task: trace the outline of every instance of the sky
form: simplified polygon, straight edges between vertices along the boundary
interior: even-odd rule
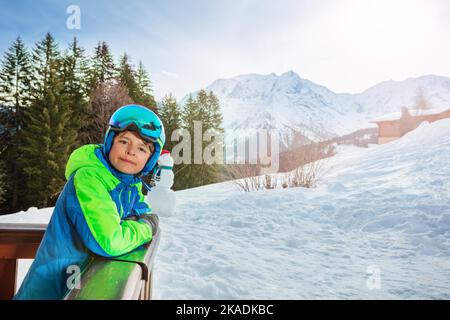
[[[208,86],[215,80],[249,73],[266,74],[274,73],[279,74],[292,70],[304,78],[324,86],[337,93],[359,93],[382,81],[398,80],[430,74],[450,76],[450,1],[445,0],[195,0],[145,1],[141,0],[115,1],[18,0],[14,1],[0,0],[0,51],[1,55],[19,35],[31,49],[48,31],[53,34],[63,50],[75,35],[88,54],[92,54],[94,46],[100,41],[108,42],[116,59],[126,51],[136,66],[141,60],[150,75],[155,96],[158,100],[170,92],[180,99],[186,94]],[[67,28],[67,22],[73,21],[73,11],[67,10],[72,4],[79,8],[80,28]]]

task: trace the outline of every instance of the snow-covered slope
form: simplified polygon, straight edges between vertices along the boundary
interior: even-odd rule
[[[155,275],[155,293],[157,298],[214,298],[286,299],[307,298],[360,298],[364,299],[393,298],[450,298],[450,119],[431,124],[425,123],[416,130],[392,143],[336,156],[329,164],[329,171],[316,189],[295,188],[245,193],[236,192],[230,182],[177,192],[179,204],[175,217],[164,219],[164,234]],[[373,285],[371,277],[379,273],[379,287]]]
[[[267,75],[250,74],[238,76],[228,79],[219,79],[204,89],[214,92],[219,98],[224,118],[224,128],[229,129],[247,131],[260,128],[275,129],[279,131],[282,148],[294,143],[294,132],[300,132],[307,137],[314,140],[347,134],[363,128],[375,127],[367,121],[385,114],[399,111],[402,106],[413,107],[418,93],[418,88],[422,88],[425,96],[429,99],[433,107],[450,107],[450,78],[431,75],[402,81],[389,81],[381,83],[359,94],[337,94],[323,86],[318,85],[308,80],[300,78],[295,72],[290,71],[278,76],[274,73]],[[187,97],[181,100],[182,105]]]
[[[297,188],[269,190],[250,193],[240,193],[230,181],[177,192],[177,207],[174,216],[160,218],[163,232],[154,272],[154,297],[159,299],[276,299],[329,298],[333,299],[428,298],[450,299],[450,118],[430,124],[425,123],[400,139],[390,143],[359,150],[352,148],[338,154],[327,163],[327,171],[316,189]],[[26,218],[27,212],[16,215],[0,217],[0,221]],[[40,220],[49,220],[48,209],[44,209]],[[36,217],[40,214],[35,212],[28,215]]]

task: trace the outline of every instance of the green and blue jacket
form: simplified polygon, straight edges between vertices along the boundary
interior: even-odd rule
[[[148,214],[152,212],[151,208],[145,201],[142,192],[142,181],[136,176],[122,173],[114,169],[108,161],[103,149],[103,145],[85,145],[75,150],[71,155],[68,161],[65,174],[67,181],[58,199],[46,231],[35,258],[19,290],[14,299],[62,299],[68,291],[67,279],[73,274],[73,266],[78,266],[82,271],[89,262],[93,254],[105,257],[116,257],[129,252],[152,240],[152,230],[147,223],[126,219],[133,215]]]

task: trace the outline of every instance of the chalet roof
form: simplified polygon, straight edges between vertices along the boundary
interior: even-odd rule
[[[423,110],[413,109],[408,109],[408,111],[412,117],[417,116],[434,115],[442,113],[450,110],[450,107],[442,107],[440,108],[435,108]],[[402,113],[400,112],[395,112],[393,113],[387,114],[369,121],[369,122],[374,123],[388,121],[392,121],[399,120],[401,117]]]

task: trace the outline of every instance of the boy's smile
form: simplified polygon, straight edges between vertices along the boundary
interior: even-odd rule
[[[138,134],[132,131],[125,131],[120,133],[114,138],[109,157],[110,162],[114,167],[114,168],[123,173],[130,174],[138,174],[144,167],[154,150],[153,144],[146,142],[140,138]]]
[[[131,164],[136,166],[136,163],[130,160],[125,159],[120,157],[119,159],[123,161]]]

